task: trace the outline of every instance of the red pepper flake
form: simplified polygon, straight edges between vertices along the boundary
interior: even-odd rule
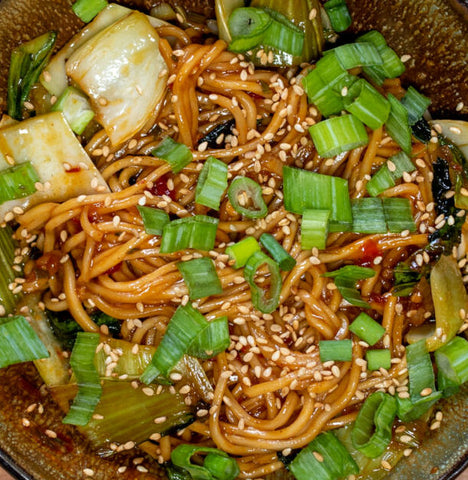
[[[381,255],[381,251],[379,248],[377,243],[371,239],[366,240],[361,248],[361,254],[357,261],[358,264],[365,267],[371,267],[375,259],[376,258]]]
[[[73,166],[66,170],[66,173],[77,173],[81,171],[81,167],[79,166]]]
[[[111,275],[115,273],[120,270],[122,266],[122,262],[119,262],[119,263],[115,265],[109,269],[104,273],[107,275]]]
[[[38,269],[43,270],[47,272],[51,275],[53,275],[57,273],[60,267],[60,259],[63,257],[60,251],[53,250],[53,251],[48,252],[43,255],[36,260],[36,265]]]
[[[170,200],[175,200],[175,191],[173,190],[169,190],[167,183],[170,177],[169,174],[165,174],[159,178],[149,190],[152,195],[159,196],[167,195],[172,199]]]

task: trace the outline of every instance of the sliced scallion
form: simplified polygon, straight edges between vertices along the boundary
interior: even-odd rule
[[[349,326],[349,330],[371,346],[375,344],[382,338],[385,333],[385,328],[372,318],[364,312],[361,312],[354,320]]]
[[[320,358],[323,363],[330,361],[346,361],[348,362],[352,360],[352,340],[348,339],[342,340],[325,340],[319,341],[319,348]]]
[[[378,65],[382,65],[382,59],[376,47],[372,43],[366,42],[355,42],[342,45],[333,49],[334,53],[336,54],[337,58],[341,65],[345,70],[349,70],[358,67]]]
[[[269,13],[262,9],[251,7],[241,7],[234,10],[229,17],[228,21],[229,31],[233,39],[242,38],[254,39],[255,43],[246,49],[251,48],[259,43],[263,37],[264,33],[273,20],[269,14]]]
[[[390,112],[385,124],[387,131],[390,136],[403,150],[406,154],[411,155],[411,131],[408,119],[408,112],[404,106],[392,94],[388,94],[387,98],[390,103]]]
[[[191,300],[197,299],[222,293],[222,286],[212,260],[206,257],[202,257],[178,263],[177,266],[183,277],[189,291],[189,296]]]
[[[231,183],[228,190],[228,198],[234,209],[240,214],[248,218],[261,218],[265,217],[268,211],[267,206],[262,196],[262,190],[260,185],[253,180],[247,177],[236,177]]]
[[[25,163],[20,163],[1,171],[0,174],[0,204],[12,200],[26,197],[37,191],[35,184],[40,181],[38,174],[31,162],[23,162]]]
[[[435,359],[437,364],[439,389],[442,390],[440,383],[441,377],[449,381],[447,382],[455,386],[459,386],[467,381],[468,381],[468,341],[460,336],[455,336],[452,340],[435,351]],[[448,385],[443,385],[446,390]]]
[[[387,233],[387,225],[385,220],[384,211],[382,204],[382,200],[380,198],[368,197],[363,197],[361,198],[352,199],[352,206],[353,222],[352,231],[359,233],[365,233],[369,234],[376,233]]]
[[[303,212],[301,227],[301,245],[302,249],[310,249],[314,248],[323,249],[325,248],[328,235],[328,229],[330,213],[330,210],[308,209]]]
[[[177,142],[170,137],[166,137],[156,148],[152,150],[152,155],[162,159],[169,163],[173,172],[178,173],[187,165],[192,161],[193,157],[192,153],[189,148],[185,145]]]
[[[323,158],[328,158],[333,157],[341,153],[367,144],[369,140],[365,127],[360,120],[353,115],[349,114],[330,118],[319,122],[309,127],[309,132],[319,155]]]
[[[193,356],[202,359],[206,359],[211,358],[224,351],[230,346],[230,341],[228,319],[225,315],[209,321],[205,329],[194,339],[189,348],[188,353]]]
[[[369,371],[373,371],[378,370],[382,368],[388,370],[391,366],[391,354],[390,350],[386,349],[376,349],[374,350],[367,350],[366,355],[367,367]]]
[[[12,228],[8,225],[4,227],[0,227],[0,305],[3,306],[5,315],[13,313],[15,309],[19,296],[18,294],[13,294],[12,290],[9,287],[18,276],[18,272],[13,269],[14,263],[16,244],[12,237],[13,233]]]
[[[261,251],[261,248],[257,240],[254,237],[248,236],[238,242],[234,244],[227,247],[225,253],[229,255],[230,259],[234,261],[233,267],[237,269],[243,267],[252,254],[258,251]]]
[[[431,100],[420,93],[412,86],[410,86],[401,101],[402,104],[406,109],[408,113],[408,121],[410,126],[412,126],[418,122],[422,117],[424,113],[430,105]]]
[[[219,210],[221,198],[227,187],[228,168],[226,164],[214,157],[210,156],[206,161],[200,173],[195,194],[195,202],[199,204],[204,205],[215,210]]]
[[[255,308],[263,313],[272,313],[278,307],[280,294],[282,285],[282,281],[278,263],[260,251],[251,255],[247,261],[244,268],[244,276],[250,287],[251,291],[251,296],[252,302]],[[267,287],[263,289],[262,284],[257,284],[256,277],[259,273],[262,274],[266,266],[270,277],[263,277],[267,282]]]
[[[275,238],[274,236],[268,233],[263,233],[260,237],[260,242],[270,254],[273,258],[278,264],[281,270],[286,271],[290,271],[296,264],[295,260],[282,246]]]
[[[330,20],[332,27],[335,32],[341,32],[346,30],[352,24],[352,19],[348,8],[345,0],[328,0],[323,6]]]
[[[102,392],[99,375],[94,364],[94,358],[97,347],[100,341],[100,336],[98,333],[80,332],[77,335],[70,359],[70,364],[78,384],[78,393],[75,398],[66,417],[63,419],[63,423],[83,426],[87,425],[93,414],[96,406],[99,402]]]
[[[151,207],[138,205],[137,208],[142,218],[144,226],[146,233],[154,235],[162,235],[164,227],[170,222],[169,215],[163,210]]]
[[[83,22],[87,23],[91,21],[99,12],[105,8],[108,4],[107,0],[78,0],[71,6],[74,12]]]
[[[412,232],[416,232],[416,225],[413,218],[412,211],[409,199],[405,198],[390,197],[390,198],[382,198],[382,204],[387,225],[388,231],[392,233],[399,233],[406,230]]]

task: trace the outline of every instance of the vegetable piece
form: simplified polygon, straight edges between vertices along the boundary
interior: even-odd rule
[[[344,299],[353,305],[362,307],[363,308],[369,308],[369,304],[363,300],[356,286],[356,282],[362,279],[372,278],[375,274],[374,269],[352,265],[347,265],[335,271],[325,273],[322,276],[334,278],[336,287],[340,292]]]
[[[76,377],[78,385],[78,393],[75,398],[69,412],[63,420],[63,423],[83,426],[88,424],[101,397],[102,389],[97,371],[94,365],[94,356],[100,340],[99,333],[79,332],[71,355],[70,362],[73,372]]]
[[[210,156],[206,161],[200,173],[195,194],[195,202],[213,209],[219,210],[221,199],[227,187],[228,168],[226,164],[214,157]]]
[[[15,364],[43,358],[47,358],[49,354],[46,348],[26,319],[22,316],[8,317],[5,322],[0,325],[0,368]]]
[[[348,362],[352,360],[352,340],[348,339],[342,340],[323,340],[319,341],[319,348],[320,358],[322,362],[335,361],[346,361]]]
[[[172,221],[164,226],[161,242],[160,253],[171,253],[188,248],[192,248],[200,250],[209,251],[214,247],[216,235],[217,227],[219,220],[205,215],[197,215],[183,218]]]
[[[319,249],[325,249],[327,240],[329,223],[330,210],[308,209],[303,212],[301,228],[301,249],[311,249],[315,247]]]
[[[78,0],[71,6],[74,12],[83,22],[87,23],[91,21],[99,12],[105,8],[108,4],[107,0]]]
[[[142,218],[144,226],[146,233],[154,235],[162,235],[165,226],[170,223],[170,219],[168,214],[163,210],[151,207],[143,206],[138,205],[137,208]]]
[[[220,39],[225,40],[229,44],[232,40],[232,39],[228,24],[229,19],[233,11],[237,8],[244,7],[244,0],[215,0],[214,5],[218,29]]]
[[[167,67],[159,50],[159,38],[155,30],[145,15],[139,12],[134,11],[127,16],[112,24],[92,37],[72,53],[66,64],[67,73],[89,97],[95,111],[97,120],[101,123],[114,146],[118,146],[136,134],[146,123],[163,97],[166,89]]]
[[[362,406],[356,419],[352,432],[352,441],[355,448],[369,458],[374,458],[381,455],[391,441],[392,431],[392,426],[396,413],[396,402],[394,397],[382,392],[375,392],[368,397]]]
[[[387,228],[382,201],[380,198],[365,197],[361,198],[352,199],[351,206],[352,204],[353,223],[352,230],[359,233],[387,233]]]
[[[345,70],[349,70],[358,67],[378,65],[382,65],[382,59],[376,47],[372,43],[366,42],[355,42],[341,45],[333,49],[338,61]]]
[[[49,32],[20,45],[12,51],[8,78],[7,105],[8,115],[17,120],[22,120],[23,103],[27,100],[32,86],[38,79],[41,72],[48,61],[56,40],[56,32]]]
[[[352,115],[342,115],[324,120],[309,127],[309,132],[319,155],[323,158],[328,158],[333,157],[341,153],[364,145],[368,143],[368,136],[365,128],[361,121]]]
[[[407,90],[407,91],[401,102],[408,112],[408,122],[411,127],[418,121],[422,118],[423,114],[425,113],[431,102],[431,100],[420,93],[411,85]]]
[[[412,172],[416,168],[409,157],[405,152],[401,152],[389,158],[387,162],[375,173],[366,185],[367,190],[371,196],[376,196],[378,195],[387,189],[395,186],[395,181],[401,178],[404,172]]]
[[[213,261],[207,257],[203,257],[177,263],[177,266],[183,277],[189,291],[189,296],[191,300],[197,299],[222,293],[223,289],[215,268]]]
[[[78,135],[82,134],[86,127],[95,115],[87,98],[84,94],[74,87],[70,86],[69,85],[53,105],[50,111],[61,111],[73,131]]]
[[[130,382],[103,380],[101,399],[95,410],[96,418],[92,418],[86,426],[81,429],[89,439],[95,448],[104,449],[106,446],[111,454],[110,443],[124,444],[129,441],[137,444],[147,439],[154,433],[164,434],[176,428],[180,428],[192,422],[194,418],[191,407],[185,404],[183,396],[176,393],[171,393],[168,387],[158,387],[158,392],[148,396],[148,391],[141,388],[134,388]]]
[[[236,177],[231,183],[227,192],[229,200],[236,211],[248,218],[262,218],[266,216],[268,211],[267,206],[262,196],[262,190],[260,185],[253,180],[247,177]]]
[[[297,480],[310,480],[312,471],[314,480],[333,480],[339,478],[345,478],[351,475],[359,473],[359,468],[345,447],[332,432],[324,432],[317,436],[310,444],[303,448],[290,464],[289,469]]]
[[[47,114],[34,117],[11,126],[0,129],[0,171],[10,167],[6,159],[7,155],[11,156],[17,166],[29,161],[38,174],[40,183],[44,184],[48,182],[50,188],[38,191],[27,197],[5,202],[0,207],[0,218],[4,218],[5,214],[17,206],[24,209],[43,202],[60,202],[72,197],[95,192],[98,187],[104,192],[109,190],[101,175],[84,150],[60,112],[53,112]],[[64,164],[68,164],[71,170],[65,170]]]
[[[13,268],[16,244],[12,237],[13,233],[12,228],[8,225],[4,227],[0,227],[0,305],[2,305],[4,309],[4,316],[13,313],[18,300],[18,294],[13,294],[12,290],[9,287],[14,281],[18,274]]]
[[[254,237],[248,236],[238,242],[234,244],[227,247],[225,252],[231,259],[235,261],[233,267],[237,269],[238,268],[244,267],[247,261],[254,252],[261,251],[260,245]]]
[[[390,104],[383,96],[364,79],[360,79],[349,87],[347,94],[343,98],[344,106],[348,112],[352,114],[371,129],[375,130],[381,127],[387,119],[390,111]]]
[[[152,155],[162,159],[169,163],[173,172],[178,173],[193,160],[193,156],[190,150],[186,145],[177,142],[170,137],[165,137],[163,141],[154,149],[152,151]]]
[[[242,7],[234,10],[229,17],[228,24],[230,34],[233,40],[229,47],[231,51],[242,52],[251,49],[259,44],[263,39],[266,31],[273,21],[269,13],[262,9],[250,7]]]
[[[306,209],[330,210],[330,218],[328,227],[330,232],[341,231],[346,231],[350,229],[352,224],[352,213],[347,180],[341,178],[328,175],[324,175],[309,171],[285,166],[283,169],[283,188],[285,209],[294,213],[303,214]]]
[[[382,368],[388,370],[391,366],[391,354],[390,350],[386,349],[378,349],[374,350],[367,350],[366,353],[367,368],[371,371],[378,370]]]
[[[36,192],[37,190],[35,184],[40,181],[37,172],[30,162],[24,162],[24,163],[10,167],[0,172],[0,204],[13,200],[26,197]]]
[[[239,475],[240,471],[237,462],[226,453],[220,450],[214,448],[185,444],[180,444],[171,452],[171,460],[174,465],[188,472],[193,480],[214,480],[212,479],[234,480]],[[202,465],[198,465],[192,462],[191,457],[195,454],[207,454]]]
[[[408,120],[408,113],[406,109],[393,95],[389,93],[387,98],[390,103],[390,112],[387,120],[385,124],[387,131],[390,136],[403,150],[406,154],[411,155],[411,131]]]
[[[346,30],[351,25],[352,19],[345,0],[328,0],[323,6],[330,20],[332,27],[335,32],[341,32]]]
[[[468,341],[462,337],[456,336],[445,345],[435,351],[435,357],[438,373],[438,386],[439,390],[443,391],[444,397],[451,393],[468,380]]]
[[[382,203],[385,219],[389,232],[394,233],[399,233],[406,230],[410,232],[416,232],[416,225],[413,218],[412,211],[409,199],[405,198],[400,198],[392,197],[390,198],[383,198]]]
[[[458,147],[466,160],[468,157],[468,122],[460,120],[454,120],[442,119],[444,120],[430,121],[431,125],[435,127],[436,123],[442,135],[447,139]]]
[[[296,264],[295,259],[290,255],[288,253],[275,238],[274,236],[268,233],[263,233],[260,237],[260,242],[270,254],[273,258],[278,264],[281,270],[286,271],[290,271]]]
[[[349,327],[349,330],[356,335],[362,340],[372,346],[376,344],[383,336],[385,333],[385,328],[377,322],[364,312],[361,312],[354,320]]]
[[[278,307],[280,294],[282,285],[282,281],[278,264],[264,253],[260,251],[252,254],[247,261],[244,268],[244,276],[250,287],[252,302],[255,308],[263,313],[272,313]],[[269,272],[268,287],[264,289],[256,283],[255,278],[266,267]]]
[[[190,346],[188,353],[192,356],[202,359],[209,359],[226,350],[230,344],[230,340],[228,322],[228,318],[225,316],[213,319],[209,322],[207,327],[196,337]]]

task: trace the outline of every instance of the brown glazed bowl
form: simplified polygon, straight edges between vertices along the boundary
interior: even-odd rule
[[[61,423],[62,413],[41,385],[40,379],[31,363],[0,370],[0,464],[16,478],[24,480],[73,480],[85,478],[84,467],[94,470],[93,480],[123,479],[153,480],[166,478],[154,462],[141,455],[148,472],[138,471],[131,457],[121,454],[105,459],[92,452],[85,440],[70,426]],[[355,31],[380,30],[399,55],[411,55],[404,80],[415,85],[433,100],[432,111],[434,117],[468,117],[468,0],[347,0],[353,16]],[[441,403],[444,418],[440,429],[428,433],[422,447],[399,463],[395,469],[387,475],[386,480],[452,480],[468,466],[468,385],[459,394]],[[71,0],[0,0],[0,112],[5,110],[7,74],[11,48],[51,29],[58,31],[58,46],[63,45],[68,38],[82,26],[70,9]],[[209,0],[175,0],[169,2],[209,16],[213,10]],[[134,0],[122,3],[147,10],[159,0]],[[129,466],[123,473],[117,473],[117,469],[123,465]],[[273,476],[278,479],[290,478],[286,473]],[[455,109],[463,103],[463,109]]]

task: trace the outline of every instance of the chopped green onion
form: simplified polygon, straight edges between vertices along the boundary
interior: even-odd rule
[[[455,336],[452,340],[435,351],[435,356],[438,372],[438,384],[439,390],[442,390],[440,383],[442,381],[444,388],[445,386],[444,393],[445,395],[449,383],[453,386],[457,387],[468,381],[468,341],[460,336]]]
[[[82,134],[86,127],[93,118],[95,114],[86,96],[80,91],[74,87],[68,86],[53,105],[50,111],[61,111],[73,131],[78,135]]]
[[[216,479],[223,480],[233,480],[237,478],[240,472],[239,466],[236,461],[223,451],[213,448],[196,445],[182,444],[172,450],[171,456],[171,460],[173,464],[187,472],[192,480],[212,480]],[[207,454],[204,460],[203,465],[199,465],[192,462],[191,459],[194,454]]]
[[[2,305],[4,309],[4,316],[14,312],[18,299],[19,295],[13,293],[9,287],[14,281],[18,277],[19,273],[13,269],[15,255],[16,243],[12,237],[13,233],[12,228],[8,225],[4,227],[0,227],[0,305]]]
[[[262,218],[266,216],[268,211],[267,206],[262,196],[262,190],[260,185],[253,180],[247,177],[236,177],[231,183],[228,190],[228,197],[235,211],[248,218]]]
[[[330,232],[349,230],[352,224],[352,213],[347,180],[337,177],[315,173],[310,171],[285,166],[283,169],[283,183],[284,203],[285,209],[291,212],[299,214],[303,214],[305,210],[311,209],[318,210],[330,210],[330,218],[328,227]]]
[[[262,250],[257,240],[254,237],[248,236],[238,242],[234,244],[227,247],[225,253],[235,262],[233,266],[235,269],[240,268],[244,266],[251,255],[256,252]]]
[[[162,235],[165,226],[170,223],[170,219],[168,214],[163,210],[151,207],[138,205],[137,208],[142,218],[144,226],[146,233],[154,235]]]
[[[88,424],[100,399],[102,392],[99,375],[94,364],[94,358],[97,347],[100,341],[99,333],[79,332],[74,345],[70,359],[70,364],[78,384],[78,393],[75,398],[66,417],[63,419],[63,423],[83,426]]]
[[[356,286],[356,282],[362,279],[372,278],[375,274],[374,269],[352,265],[347,265],[335,271],[325,273],[323,276],[328,277],[335,278],[335,285],[345,300],[347,300],[350,304],[364,308],[369,308],[369,304],[363,300]]]
[[[342,65],[338,59],[335,50],[329,50],[317,63],[315,69],[310,73],[314,72],[331,88],[336,91],[341,95],[341,91],[344,86],[348,87],[357,81],[357,77],[348,73],[348,72]]]
[[[227,187],[228,168],[226,164],[214,157],[210,156],[206,161],[200,173],[195,194],[195,202],[199,204],[204,205],[215,210],[219,210],[221,198]]]
[[[18,164],[1,171],[0,174],[0,204],[15,199],[27,197],[37,191],[35,184],[40,181],[40,179],[36,170],[30,161]]]
[[[383,336],[385,333],[385,328],[372,318],[364,312],[361,312],[349,326],[349,330],[356,335],[362,340],[372,346],[376,344]]]
[[[359,233],[365,233],[369,234],[376,233],[387,233],[387,225],[385,220],[384,211],[382,204],[382,200],[380,198],[368,197],[363,197],[361,198],[352,199],[352,206],[353,222],[352,231]]]
[[[236,8],[231,14],[228,20],[229,31],[233,39],[241,38],[252,39],[255,41],[251,46],[246,48],[246,50],[259,44],[263,37],[263,35],[272,22],[273,20],[267,11],[259,8],[249,7],[243,7],[239,8]]]
[[[388,118],[385,124],[387,131],[390,136],[403,150],[406,154],[411,155],[411,131],[408,120],[408,112],[404,106],[392,94],[388,94],[387,99],[389,100],[391,108]]]
[[[399,152],[399,153],[389,158],[387,162],[375,173],[366,185],[367,190],[371,196],[376,196],[378,195],[387,189],[395,186],[395,181],[402,177],[404,172],[411,172],[415,170],[415,167],[410,158],[405,152]]]
[[[382,202],[386,223],[389,231],[393,233],[399,233],[406,230],[412,232],[416,232],[416,225],[413,218],[412,211],[409,199],[405,198],[389,197],[391,198],[383,198]]]
[[[319,122],[309,127],[309,132],[311,136],[318,154],[323,158],[328,158],[333,157],[341,153],[367,144],[369,139],[365,128],[361,121],[352,115],[344,115],[333,117]]]
[[[164,226],[162,235],[160,253],[171,253],[189,248],[207,251],[212,250],[215,243],[217,227],[219,220],[205,215],[197,215],[183,218],[172,221]]]
[[[362,406],[356,419],[352,432],[352,441],[355,448],[369,458],[375,458],[382,454],[387,447],[391,440],[392,434],[392,426],[396,413],[396,402],[394,397],[382,392],[375,392],[368,397]]]
[[[345,70],[349,70],[358,67],[380,65],[382,64],[382,59],[376,47],[372,43],[366,42],[356,42],[342,45],[333,49],[333,51],[336,55],[339,62]]]
[[[351,113],[367,126],[374,130],[378,129],[384,124],[388,117],[390,110],[390,105],[386,98],[382,95],[364,79],[360,79],[349,87],[347,94],[343,98],[344,106],[347,111]]]
[[[386,349],[377,349],[375,350],[367,350],[366,355],[367,367],[369,371],[380,370],[378,369],[382,368],[386,370],[390,369],[391,365],[391,354],[390,350]]]
[[[5,323],[0,324],[0,368],[15,364],[49,357],[49,353],[44,345],[26,319],[22,316],[17,316],[6,319]]]
[[[162,159],[169,163],[173,172],[178,173],[179,172],[192,161],[193,157],[192,153],[189,148],[185,145],[177,142],[170,137],[166,137],[156,148],[152,150],[152,155]]]
[[[228,317],[224,316],[209,321],[207,326],[193,341],[189,348],[188,353],[193,356],[202,359],[209,359],[226,350],[230,344],[230,339],[228,321]]]
[[[332,27],[335,32],[341,32],[346,30],[352,24],[352,19],[348,8],[345,0],[328,0],[323,6],[330,20]]]
[[[218,276],[213,261],[209,258],[203,257],[177,263],[177,266],[183,277],[189,291],[189,296],[191,300],[197,299],[222,293],[222,286]]]
[[[74,12],[83,22],[87,23],[91,21],[99,12],[105,8],[108,4],[107,0],[78,0],[71,6]]]
[[[422,415],[437,401],[442,397],[441,392],[436,391],[435,384],[435,377],[431,358],[428,352],[425,339],[424,338],[406,347],[406,354],[409,382],[409,387],[410,399],[398,399],[398,416],[403,421],[411,421],[417,419]]]
[[[270,254],[273,258],[278,264],[281,270],[286,271],[290,271],[296,265],[296,261],[282,246],[275,238],[274,236],[268,233],[263,233],[260,237],[260,242]]]
[[[37,82],[39,76],[49,59],[56,40],[57,34],[54,32],[49,32],[20,45],[12,51],[8,79],[7,102],[8,115],[17,120],[21,120],[22,116],[23,104],[27,99],[32,86]]]
[[[246,262],[244,270],[244,276],[250,287],[251,291],[251,296],[252,302],[255,308],[263,313],[272,313],[278,307],[280,294],[282,285],[282,281],[278,264],[264,253],[260,251],[252,254]],[[268,287],[265,289],[258,285],[255,279],[258,271],[264,268],[266,266],[269,272]]]
[[[323,363],[330,361],[346,361],[348,362],[352,360],[352,340],[348,339],[342,340],[323,340],[319,341],[319,348],[320,358]]]
[[[314,439],[311,443],[301,450],[289,465],[289,469],[297,480],[309,480],[312,478],[315,480],[334,480],[340,478],[346,478],[351,475],[358,474],[359,469],[356,463],[346,448],[337,438],[332,432],[323,432]]]
[[[418,122],[422,117],[424,113],[430,105],[431,100],[423,95],[417,91],[414,87],[410,86],[401,101],[402,105],[405,107],[408,113],[408,121],[410,126],[412,126]]]
[[[315,247],[319,249],[325,249],[328,235],[329,218],[330,216],[330,210],[306,209],[303,213],[301,228],[301,249],[311,249]]]

